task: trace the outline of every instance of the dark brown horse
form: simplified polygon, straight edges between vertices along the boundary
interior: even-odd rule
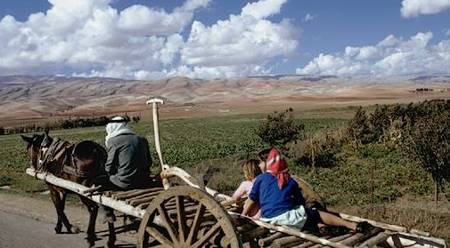
[[[30,159],[30,167],[38,171],[51,173],[60,178],[68,180],[84,185],[88,187],[92,186],[95,178],[104,173],[104,166],[107,156],[105,149],[97,143],[90,141],[83,141],[74,145],[59,139],[53,140],[47,133],[28,137],[22,135],[22,139],[27,142],[27,154]],[[63,224],[69,233],[76,233],[80,230],[71,224],[64,212],[66,195],[71,192],[63,188],[47,183],[51,197],[57,212],[57,222],[55,228],[57,234],[61,233]],[[87,231],[87,239],[89,247],[93,247],[96,239],[95,228],[95,224],[98,212],[98,205],[86,197],[80,196],[80,199],[87,208],[90,214],[89,223]],[[109,231],[108,247],[114,246],[115,241],[115,235],[113,223],[108,223]]]

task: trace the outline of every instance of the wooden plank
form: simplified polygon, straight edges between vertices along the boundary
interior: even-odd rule
[[[397,235],[401,241],[402,243],[406,243],[408,244],[404,246],[410,245],[411,243],[415,243],[427,246],[438,247],[444,248],[447,247],[445,240],[439,238],[429,237],[424,237],[416,234],[399,232],[394,235],[393,236]]]
[[[147,193],[157,191],[157,192],[161,191],[160,188],[157,188],[153,189],[138,189],[133,192],[129,193],[126,193],[118,195],[115,196],[115,199],[120,200],[124,200],[139,196]]]
[[[274,225],[260,220],[252,219],[246,216],[244,216],[240,214],[234,213],[228,213],[232,215],[233,216],[239,216],[243,218],[246,218],[251,220],[258,225],[269,229],[279,231],[287,234],[305,239],[314,243],[317,243],[333,247],[340,248],[347,248],[349,247],[343,244],[332,242],[328,240],[309,234],[302,232],[299,229],[291,228],[292,227]]]
[[[361,222],[366,221],[372,225],[380,228],[392,231],[401,232],[406,232],[408,231],[407,228],[395,225],[387,224],[371,220],[362,218],[356,216],[346,215],[348,214],[339,213],[340,217],[346,220],[348,220],[354,222]]]
[[[384,231],[386,232],[381,232],[374,236],[368,239],[359,246],[360,247],[371,247],[375,246],[380,243],[386,240],[392,235],[392,233],[388,231]]]
[[[282,237],[277,239],[272,242],[271,247],[277,248],[290,247],[301,244],[307,242],[307,241],[298,237],[292,236],[288,236],[286,237]]]
[[[266,235],[269,231],[268,229],[260,227],[257,227],[244,233],[242,233],[242,242],[247,242],[252,241],[258,238],[259,237]]]
[[[96,187],[87,188],[89,189],[79,192],[82,194],[94,193],[95,192],[99,190],[102,186],[94,186]]]
[[[146,203],[151,203],[151,201],[158,195],[155,195],[147,197],[134,200],[130,202],[127,203],[131,205],[134,206],[138,206],[139,204]]]
[[[315,243],[310,241],[308,241],[304,243],[293,247],[291,248],[305,248],[310,247],[314,245],[315,245]]]
[[[347,238],[353,235],[353,233],[349,233],[347,234],[341,235],[336,237],[330,238],[326,238],[330,241],[334,242],[338,242]],[[310,247],[313,248],[317,248],[322,247],[324,246],[320,244],[316,244],[316,245]]]
[[[353,246],[358,243],[375,235],[382,231],[382,229],[378,228],[374,228],[373,230],[366,234],[360,233],[356,233],[350,237],[341,241],[340,243],[345,244],[343,245]]]
[[[160,194],[161,191],[160,190],[158,191],[149,192],[142,194],[129,198],[125,199],[125,202],[129,203],[135,200],[137,200],[148,197],[153,196],[153,197],[159,194]]]
[[[121,197],[128,194],[133,193],[139,191],[136,189],[132,190],[124,191],[118,191],[112,192],[114,193],[110,196],[114,199],[117,199],[117,197]]]
[[[125,203],[124,201],[119,201],[103,195],[86,195],[82,195],[98,203],[112,208],[128,215],[134,216],[138,218],[143,218],[145,211],[134,207]],[[39,179],[43,180],[51,184],[64,188],[81,195],[81,191],[89,189],[89,188],[83,185],[73,182],[59,178],[51,174],[39,172],[37,173],[31,168],[26,169],[26,173],[34,177],[35,175]]]
[[[276,239],[286,236],[286,235],[288,235],[281,232],[275,232],[275,233],[268,237],[261,239],[258,240],[258,244],[260,247],[264,247],[269,245]]]

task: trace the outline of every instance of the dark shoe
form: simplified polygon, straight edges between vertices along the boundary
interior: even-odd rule
[[[375,227],[366,221],[362,221],[357,224],[356,231],[357,232],[365,234],[367,234],[372,231],[372,230],[376,228]]]

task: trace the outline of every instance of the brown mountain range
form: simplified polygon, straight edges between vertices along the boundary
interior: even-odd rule
[[[236,79],[226,79],[206,80],[177,77],[150,81],[142,81],[105,78],[88,78],[45,76],[0,76],[0,122],[5,125],[17,123],[26,120],[65,116],[87,116],[129,112],[140,112],[146,110],[145,101],[151,97],[161,97],[168,103],[164,110],[169,117],[180,117],[196,115],[214,115],[263,112],[287,106],[302,110],[316,108],[383,103],[405,102],[436,98],[450,98],[450,76],[410,76],[382,78],[317,76],[284,75],[280,76],[254,77]]]

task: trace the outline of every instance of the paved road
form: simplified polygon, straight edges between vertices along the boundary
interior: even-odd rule
[[[22,216],[5,212],[0,210],[0,248],[7,248],[19,247],[26,248],[48,248],[57,247],[72,248],[87,247],[87,244],[85,240],[85,233],[75,234],[62,234],[56,235],[54,232],[54,224],[39,221],[32,218]],[[118,243],[118,247],[133,247],[133,245],[131,244],[119,241]],[[106,243],[105,238],[104,238],[96,243],[97,247],[102,247]]]

